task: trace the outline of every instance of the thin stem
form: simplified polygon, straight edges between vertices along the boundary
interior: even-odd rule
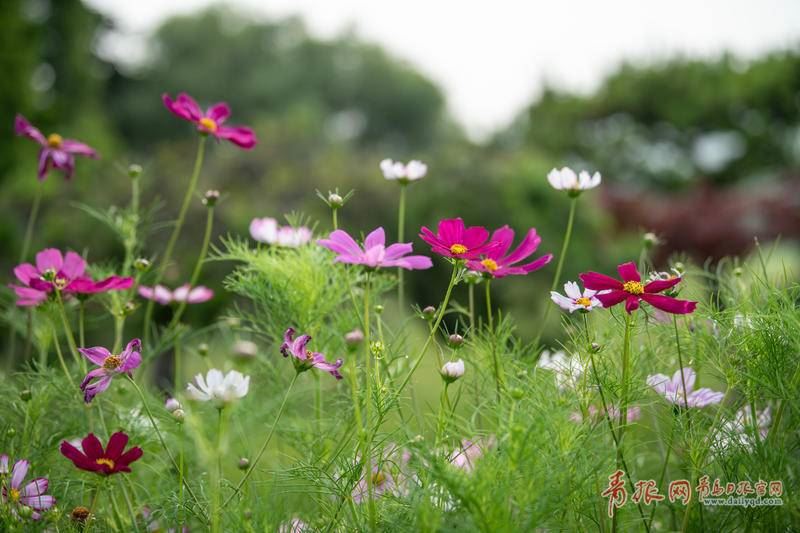
[[[236,486],[233,493],[223,502],[223,509],[227,506],[233,498],[240,490],[255,469],[257,465],[264,453],[274,433],[278,422],[282,415],[289,396],[294,385],[300,373],[295,373],[290,383],[268,435],[250,466]]]
[[[214,216],[214,206],[208,205],[206,222],[202,245],[189,282],[190,288],[194,288],[199,279],[208,250],[213,226]],[[169,328],[176,326],[186,308],[188,301],[184,300],[179,305],[170,323]]]
[[[332,208],[332,218],[333,228],[334,230],[338,230],[338,217],[337,212],[338,214],[338,209],[336,208]]]
[[[673,314],[673,321],[676,345],[679,364],[679,367],[684,395],[684,404],[687,414],[687,420],[691,425],[691,419],[689,418],[688,392],[684,375],[684,368],[682,360],[682,352],[677,322],[677,317]]]
[[[222,468],[224,421],[224,408],[218,408],[218,420],[216,450],[217,461],[216,470],[216,476],[212,483],[212,498],[211,531],[215,533],[220,531],[221,508],[220,507],[220,497],[222,481]]]
[[[171,259],[174,248],[179,236],[192,198],[197,185],[198,180],[204,157],[207,136],[202,134],[199,140],[197,153],[192,174],[183,201],[176,223],[166,248],[155,279],[153,283],[154,286],[160,283]],[[144,323],[144,333],[145,345],[148,345],[150,325],[152,318],[154,304],[154,300],[150,300],[146,309]]]
[[[621,464],[621,457],[624,434],[627,423],[627,410],[628,382],[631,336],[631,314],[627,313],[626,315],[623,345],[622,364],[622,379],[620,399],[619,420],[618,425],[619,445],[617,451],[617,467],[619,468]]]
[[[489,331],[492,338],[492,347],[491,351],[497,396],[499,401],[501,396],[502,382],[497,352],[497,344],[496,333],[494,329],[491,299],[491,279],[487,279],[485,285],[487,316]]]
[[[87,373],[87,368],[85,358],[81,357],[77,347],[72,329],[67,318],[60,290],[55,291],[60,316],[62,321],[63,328],[68,342],[69,347],[73,355],[80,365],[84,373]]]
[[[99,500],[99,496],[105,484],[106,478],[105,476],[101,476],[96,487],[95,486],[95,491],[89,510],[89,514],[87,518],[87,521],[91,519],[95,515],[95,511]]]
[[[475,311],[474,284],[470,283],[468,287],[469,311],[470,329],[474,331],[475,323]]]
[[[400,184],[400,191],[398,213],[398,242],[402,243],[404,240],[405,210],[406,210],[406,192],[407,186],[404,184]],[[403,268],[398,268],[398,300],[401,311],[405,308],[404,301],[404,272]]]
[[[33,232],[38,215],[42,197],[44,185],[42,181],[37,186],[33,201],[29,215],[20,256],[19,263],[25,262],[29,251],[33,235]]]
[[[63,356],[59,342],[58,333],[54,324],[52,326],[53,340],[58,358],[61,366],[65,374],[73,389],[77,387],[76,383],[70,373]]]
[[[364,293],[363,319],[364,331],[364,344],[366,393],[365,408],[365,430],[362,434],[362,449],[366,462],[366,475],[368,499],[368,508],[371,527],[374,531],[377,519],[375,507],[373,499],[374,485],[372,478],[372,459],[369,447],[368,437],[369,433],[371,404],[372,400],[372,392],[373,378],[371,374],[372,357],[370,351],[371,340],[370,323],[370,304],[371,280],[370,273],[367,272]]]
[[[79,341],[81,347],[85,347],[85,304],[83,300],[79,300]]]

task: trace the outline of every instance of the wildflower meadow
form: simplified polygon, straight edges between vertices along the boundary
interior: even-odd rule
[[[212,239],[216,207],[229,199],[223,189],[199,190],[208,151],[260,150],[270,141],[236,119],[236,110],[224,102],[201,106],[184,91],[150,103],[183,124],[196,156],[182,163],[182,202],[164,206],[165,220],[154,220],[141,190],[147,170],[135,164],[107,180],[124,181],[131,191],[125,205],[85,205],[80,213],[117,241],[120,257],[98,257],[86,240],[59,248],[47,245],[39,213],[56,208],[38,193],[33,200],[16,267],[5,275],[9,294],[7,344],[15,362],[0,384],[0,528],[4,531],[209,531],[213,532],[468,531],[795,531],[800,523],[798,500],[800,455],[800,291],[796,273],[772,261],[770,247],[758,245],[752,256],[699,265],[679,256],[657,263],[658,237],[646,234],[637,253],[610,271],[578,261],[573,242],[576,215],[604,186],[602,169],[559,169],[526,178],[547,184],[548,201],[566,201],[556,223],[564,229],[559,239],[542,239],[534,216],[527,225],[487,227],[471,207],[437,196],[451,216],[421,221],[408,216],[408,204],[425,195],[429,181],[448,179],[421,161],[374,160],[372,172],[396,207],[380,228],[355,225],[351,214],[373,208],[354,191],[316,191],[330,216],[315,220],[297,213],[252,212],[250,225]],[[25,156],[37,162],[32,179],[71,187],[103,154],[93,148],[94,140],[44,132],[18,114],[12,132],[29,140]],[[538,330],[528,339],[517,334],[516,317],[495,302],[493,292],[513,278],[550,285],[527,304]],[[225,292],[232,298],[211,325],[193,323],[190,308],[212,305]],[[408,280],[438,273],[447,281],[419,298],[407,290]],[[186,232],[190,212],[205,216],[201,240]],[[227,271],[222,285],[209,282],[203,272],[212,264]],[[560,319],[559,337],[544,336],[544,323]],[[152,239],[152,225],[164,226],[166,238]],[[567,280],[565,270],[583,272]]]

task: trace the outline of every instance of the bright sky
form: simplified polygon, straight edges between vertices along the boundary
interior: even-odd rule
[[[546,82],[577,91],[590,91],[624,59],[651,60],[679,53],[706,56],[730,50],[747,59],[771,49],[800,44],[800,2],[796,0],[677,0],[662,2],[635,0],[561,0],[483,0],[229,0],[225,2],[254,15],[268,17],[302,16],[313,34],[328,38],[353,27],[362,38],[380,43],[396,56],[411,62],[445,90],[451,111],[475,138],[507,124]],[[170,14],[186,14],[217,2],[213,0],[86,0],[88,4],[113,17],[128,36],[118,42],[128,48]]]

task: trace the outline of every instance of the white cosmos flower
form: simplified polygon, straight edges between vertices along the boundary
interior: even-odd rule
[[[576,388],[579,380],[584,373],[584,369],[581,363],[577,357],[569,357],[562,351],[558,351],[553,353],[545,349],[542,353],[537,363],[537,367],[553,371],[555,375],[556,386],[561,390],[569,388]]]
[[[427,174],[427,165],[417,160],[409,161],[406,165],[398,161],[397,162],[390,159],[385,159],[380,163],[380,167],[385,179],[405,183],[422,179]]]
[[[251,221],[250,228],[250,234],[254,240],[272,245],[287,247],[298,247],[308,243],[312,237],[312,233],[310,229],[303,226],[295,228],[291,226],[281,226],[277,223],[276,219],[267,217],[268,218],[256,218]]]
[[[224,375],[219,369],[210,369],[205,377],[201,374],[196,375],[195,379],[196,387],[194,383],[187,384],[187,394],[192,398],[199,401],[213,401],[218,407],[222,407],[227,404],[237,399],[244,397],[248,393],[250,377],[244,375],[237,371],[233,370]]]
[[[590,311],[598,307],[602,307],[602,303],[594,296],[599,292],[591,289],[584,289],[582,293],[577,283],[571,281],[564,284],[564,291],[566,296],[551,290],[551,299],[563,309],[572,313],[577,310]]]
[[[574,171],[566,166],[561,169],[552,169],[548,175],[547,178],[552,187],[558,190],[565,190],[573,193],[577,193],[597,187],[601,182],[601,176],[598,171],[591,175],[585,170],[576,175]]]

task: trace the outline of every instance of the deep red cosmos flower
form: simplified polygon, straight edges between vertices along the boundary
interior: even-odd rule
[[[81,445],[82,451],[66,441],[62,441],[60,448],[62,455],[71,460],[77,468],[103,475],[109,475],[121,472],[131,472],[130,464],[142,457],[143,451],[138,447],[134,447],[125,452],[124,450],[130,438],[123,432],[115,432],[110,438],[105,450],[97,437],[92,432],[82,440]]]
[[[689,314],[695,310],[697,302],[682,300],[663,295],[657,294],[674,286],[681,281],[682,277],[676,277],[666,280],[655,280],[645,284],[641,283],[641,277],[634,263],[628,262],[618,266],[618,272],[623,281],[595,272],[583,273],[579,276],[587,289],[601,291],[594,296],[602,303],[603,307],[610,307],[625,301],[625,309],[629,313],[639,308],[640,301],[644,301],[665,312],[676,314]]]

